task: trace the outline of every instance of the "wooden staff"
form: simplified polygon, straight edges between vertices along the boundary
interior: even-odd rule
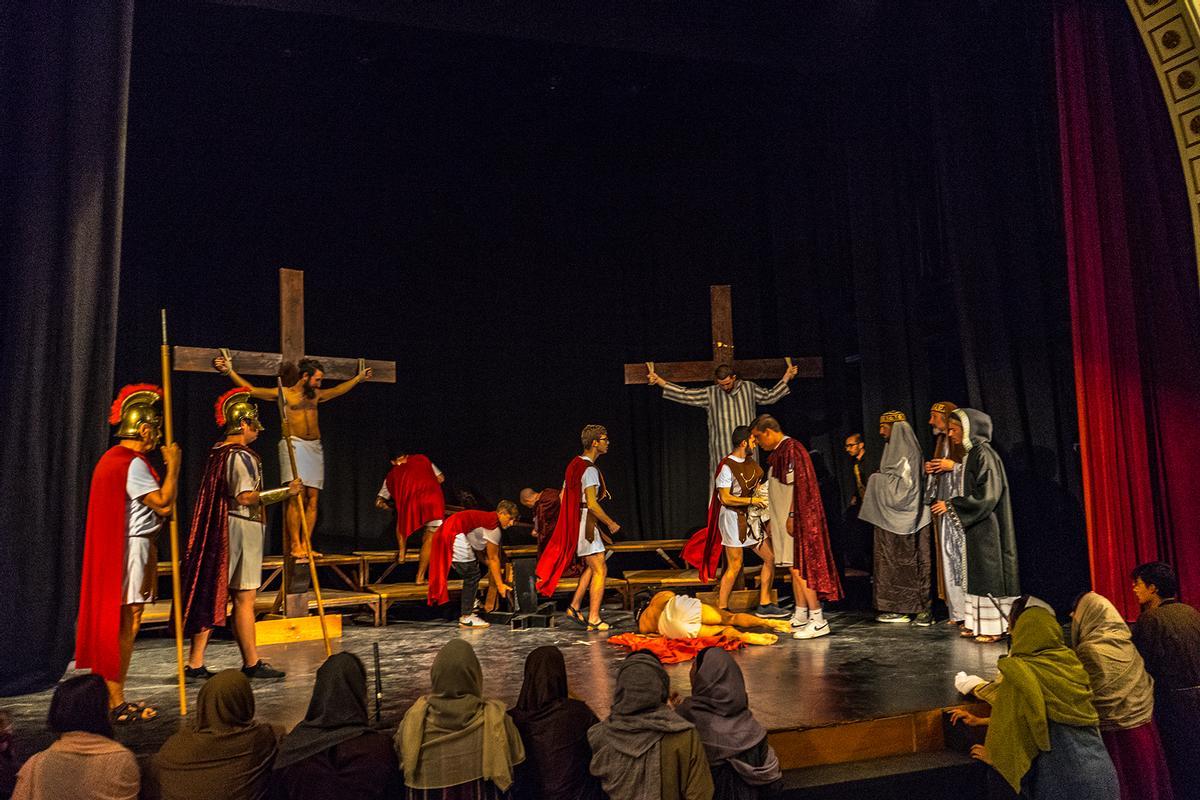
[[[172,501],[169,517],[169,534],[171,554],[172,596],[173,617],[175,634],[177,665],[177,677],[180,712],[181,716],[187,716],[186,682],[183,643],[182,598],[180,567],[179,536],[176,502]],[[161,309],[162,342],[161,347],[161,356],[165,441],[169,445],[174,443],[170,359],[167,331],[166,311]]]
[[[330,639],[328,634],[323,603],[316,567],[311,548],[310,532],[301,493],[294,496],[301,523],[302,543],[309,567],[310,577],[317,605],[326,657],[332,654]],[[282,434],[286,445],[293,479],[300,479],[293,445],[290,438],[290,428],[287,417],[284,390],[281,378],[277,378],[277,400],[281,417]],[[285,567],[289,556],[285,554]]]

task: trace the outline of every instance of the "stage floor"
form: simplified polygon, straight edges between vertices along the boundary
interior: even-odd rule
[[[980,645],[958,636],[958,628],[941,623],[929,628],[877,623],[868,613],[831,612],[832,635],[802,642],[787,638],[770,647],[745,647],[735,655],[745,675],[752,711],[771,732],[806,729],[890,717],[961,704],[952,680],[959,669],[988,678],[995,673],[996,659],[1007,651],[1003,644]],[[369,686],[373,686],[372,645],[379,642],[383,677],[382,727],[394,729],[413,700],[429,690],[428,673],[435,654],[447,640],[460,636],[474,645],[483,666],[485,693],[512,705],[519,693],[525,656],[536,647],[550,643],[563,648],[573,694],[587,701],[601,719],[609,712],[617,663],[627,652],[606,642],[607,634],[586,633],[565,622],[561,628],[515,631],[497,625],[478,632],[439,622],[393,622],[384,628],[356,627],[347,617],[343,636],[333,646],[359,655],[367,666]],[[152,752],[179,726],[172,640],[164,637],[138,640],[126,694],[131,699],[145,699],[163,714],[158,721],[119,728],[118,738],[141,756]],[[316,668],[323,660],[323,647],[319,641],[262,648],[262,657],[289,674],[280,682],[255,684],[258,718],[288,730],[305,715]],[[0,707],[13,715],[20,756],[45,747],[53,738],[44,723],[52,691],[0,699]],[[240,665],[235,643],[223,640],[210,644],[208,665],[213,671]],[[689,663],[667,666],[674,691],[690,694]],[[631,629],[631,614],[610,611],[615,633]],[[190,686],[189,703],[200,687]]]

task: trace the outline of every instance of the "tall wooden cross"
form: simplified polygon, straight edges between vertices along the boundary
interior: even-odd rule
[[[739,377],[747,379],[779,378],[790,363],[798,368],[798,377],[819,378],[823,376],[823,363],[820,357],[736,360],[734,353],[731,299],[731,287],[727,285],[710,285],[712,343],[713,357],[712,361],[660,362],[646,362],[624,365],[624,384],[647,384],[650,365],[661,378],[674,383],[710,382],[714,380],[714,371],[721,363],[730,366]]]
[[[294,364],[305,356],[303,270],[280,269],[280,319],[281,353],[230,350],[237,372],[242,375],[279,376],[282,363]],[[371,381],[394,383],[396,379],[396,365],[394,361],[377,361],[325,356],[306,356],[322,362],[325,377],[340,380],[352,378],[364,367],[373,369]],[[222,354],[220,349],[176,346],[174,350],[174,369],[179,371],[214,372],[213,360]]]

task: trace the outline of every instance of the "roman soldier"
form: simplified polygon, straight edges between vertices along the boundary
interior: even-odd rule
[[[303,485],[298,478],[285,487],[263,491],[260,456],[249,447],[264,429],[249,391],[239,387],[225,393],[215,403],[215,419],[225,436],[210,449],[193,512],[183,570],[183,604],[184,632],[191,636],[191,648],[185,675],[188,681],[207,679],[213,675],[203,663],[211,628],[226,624],[228,603],[232,597],[234,637],[242,653],[244,674],[253,679],[281,678],[285,675],[258,659],[255,637],[255,598],[261,582],[265,524],[265,507],[299,494]]]
[[[75,666],[103,676],[107,685],[113,722],[123,724],[153,719],[159,712],[143,702],[126,703],[124,686],[145,603],[152,599],[157,566],[156,539],[164,519],[171,513],[177,489],[180,460],[179,446],[172,444],[161,449],[167,473],[162,483],[146,455],[158,448],[162,437],[161,389],[151,383],[125,386],[112,404],[109,421],[116,429],[117,444],[104,453],[94,469],[90,486],[76,635]]]

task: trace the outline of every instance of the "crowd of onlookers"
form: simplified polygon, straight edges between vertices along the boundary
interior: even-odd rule
[[[14,771],[8,722],[0,718],[0,767],[16,800],[133,800],[140,797],[167,800],[367,800],[402,797],[417,800],[616,798],[627,800],[769,797],[781,788],[782,771],[764,729],[751,714],[742,674],[734,658],[722,648],[703,649],[691,666],[691,697],[681,700],[670,692],[666,671],[653,655],[638,651],[618,667],[610,716],[601,722],[585,703],[569,695],[565,659],[557,647],[539,647],[528,656],[516,706],[484,697],[481,665],[469,643],[457,638],[440,649],[431,669],[431,691],[414,702],[391,737],[369,724],[366,669],[356,655],[335,653],[319,668],[305,719],[280,739],[270,726],[256,721],[251,683],[239,669],[220,672],[202,686],[190,725],[172,735],[144,767],[113,736],[104,681],[95,674],[68,679],[55,691],[47,721],[59,739]],[[990,703],[990,717],[957,708],[954,721],[987,728],[986,740],[972,751],[1023,797],[1161,800],[1193,798],[1200,779],[1200,613],[1177,600],[1175,578],[1168,566],[1154,562],[1133,572],[1142,612],[1133,632],[1108,600],[1092,592],[1082,595],[1071,610],[1070,647],[1052,609],[1034,598],[1024,598],[1012,609],[1010,650],[992,681],[959,674],[958,689]]]

